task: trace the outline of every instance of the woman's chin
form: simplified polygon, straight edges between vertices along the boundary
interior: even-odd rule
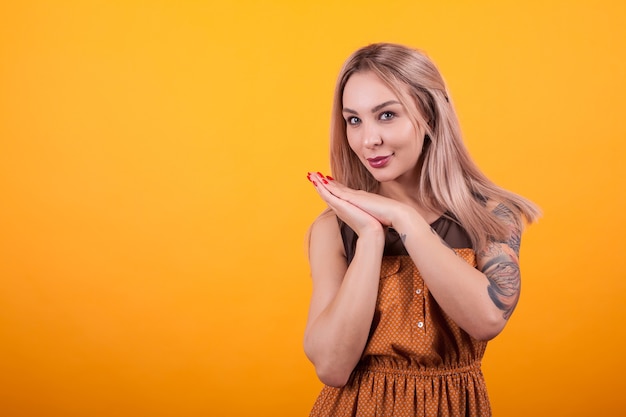
[[[372,173],[372,175],[376,181],[380,183],[384,183],[393,181],[397,178],[395,176],[378,172],[379,173]]]

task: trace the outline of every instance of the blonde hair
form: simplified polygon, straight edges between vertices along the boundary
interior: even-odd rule
[[[409,114],[415,126],[423,127],[427,135],[419,162],[420,184],[417,199],[424,207],[436,212],[450,212],[467,231],[476,249],[484,247],[487,241],[505,239],[510,232],[505,221],[486,208],[486,202],[490,200],[503,204],[515,214],[507,221],[512,222],[520,231],[523,227],[523,217],[528,222],[537,221],[541,211],[531,202],[494,184],[483,174],[472,160],[463,142],[459,123],[445,86],[445,82],[433,62],[423,53],[401,45],[385,43],[378,43],[361,48],[352,54],[343,65],[336,84],[331,121],[330,146],[330,160],[332,175],[350,188],[376,192],[379,184],[360,161],[348,144],[346,133],[346,123],[342,114],[343,92],[347,81],[353,73],[370,71],[379,77],[396,95]]]

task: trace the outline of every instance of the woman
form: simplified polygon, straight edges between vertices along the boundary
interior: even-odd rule
[[[489,416],[491,412],[480,364],[487,342],[501,332],[519,300],[520,281],[518,254],[524,220],[534,222],[540,213],[532,203],[493,184],[476,168],[462,142],[459,125],[442,77],[432,62],[419,51],[395,44],[373,44],[354,52],[341,69],[335,92],[331,132],[331,168],[333,177],[309,173],[308,178],[329,208],[311,226],[309,254],[313,289],[304,343],[305,351],[325,386],[312,409],[311,416]]]

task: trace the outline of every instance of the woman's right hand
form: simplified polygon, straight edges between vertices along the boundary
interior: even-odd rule
[[[330,178],[324,177],[320,172],[315,173],[310,173],[306,176],[314,186],[321,198],[327,203],[328,207],[360,237],[370,234],[378,234],[383,232],[383,225],[374,217],[360,208],[332,194],[325,185],[331,180],[337,182]]]

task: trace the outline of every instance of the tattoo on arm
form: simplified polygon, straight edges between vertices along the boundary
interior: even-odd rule
[[[520,276],[518,263],[504,253],[491,259],[483,266],[482,271],[488,279],[489,283],[487,290],[490,297],[493,302],[499,309],[503,311],[503,316],[506,320],[510,317],[518,301],[520,292]]]
[[[521,287],[519,264],[518,258],[520,249],[521,233],[520,227],[515,222],[513,212],[503,204],[499,204],[493,211],[494,215],[502,219],[509,227],[509,235],[507,240],[499,242],[493,241],[481,252],[482,257],[486,258],[487,262],[482,266],[481,270],[485,275],[489,282],[487,290],[490,297],[493,302],[499,309],[503,311],[503,316],[506,320],[510,317],[518,301]]]
[[[505,224],[509,226],[510,232],[508,241],[502,243],[506,244],[519,256],[520,245],[521,237],[521,231],[518,225],[514,221],[515,216],[513,212],[506,206],[500,202],[495,208],[492,212],[495,216],[501,219]]]

